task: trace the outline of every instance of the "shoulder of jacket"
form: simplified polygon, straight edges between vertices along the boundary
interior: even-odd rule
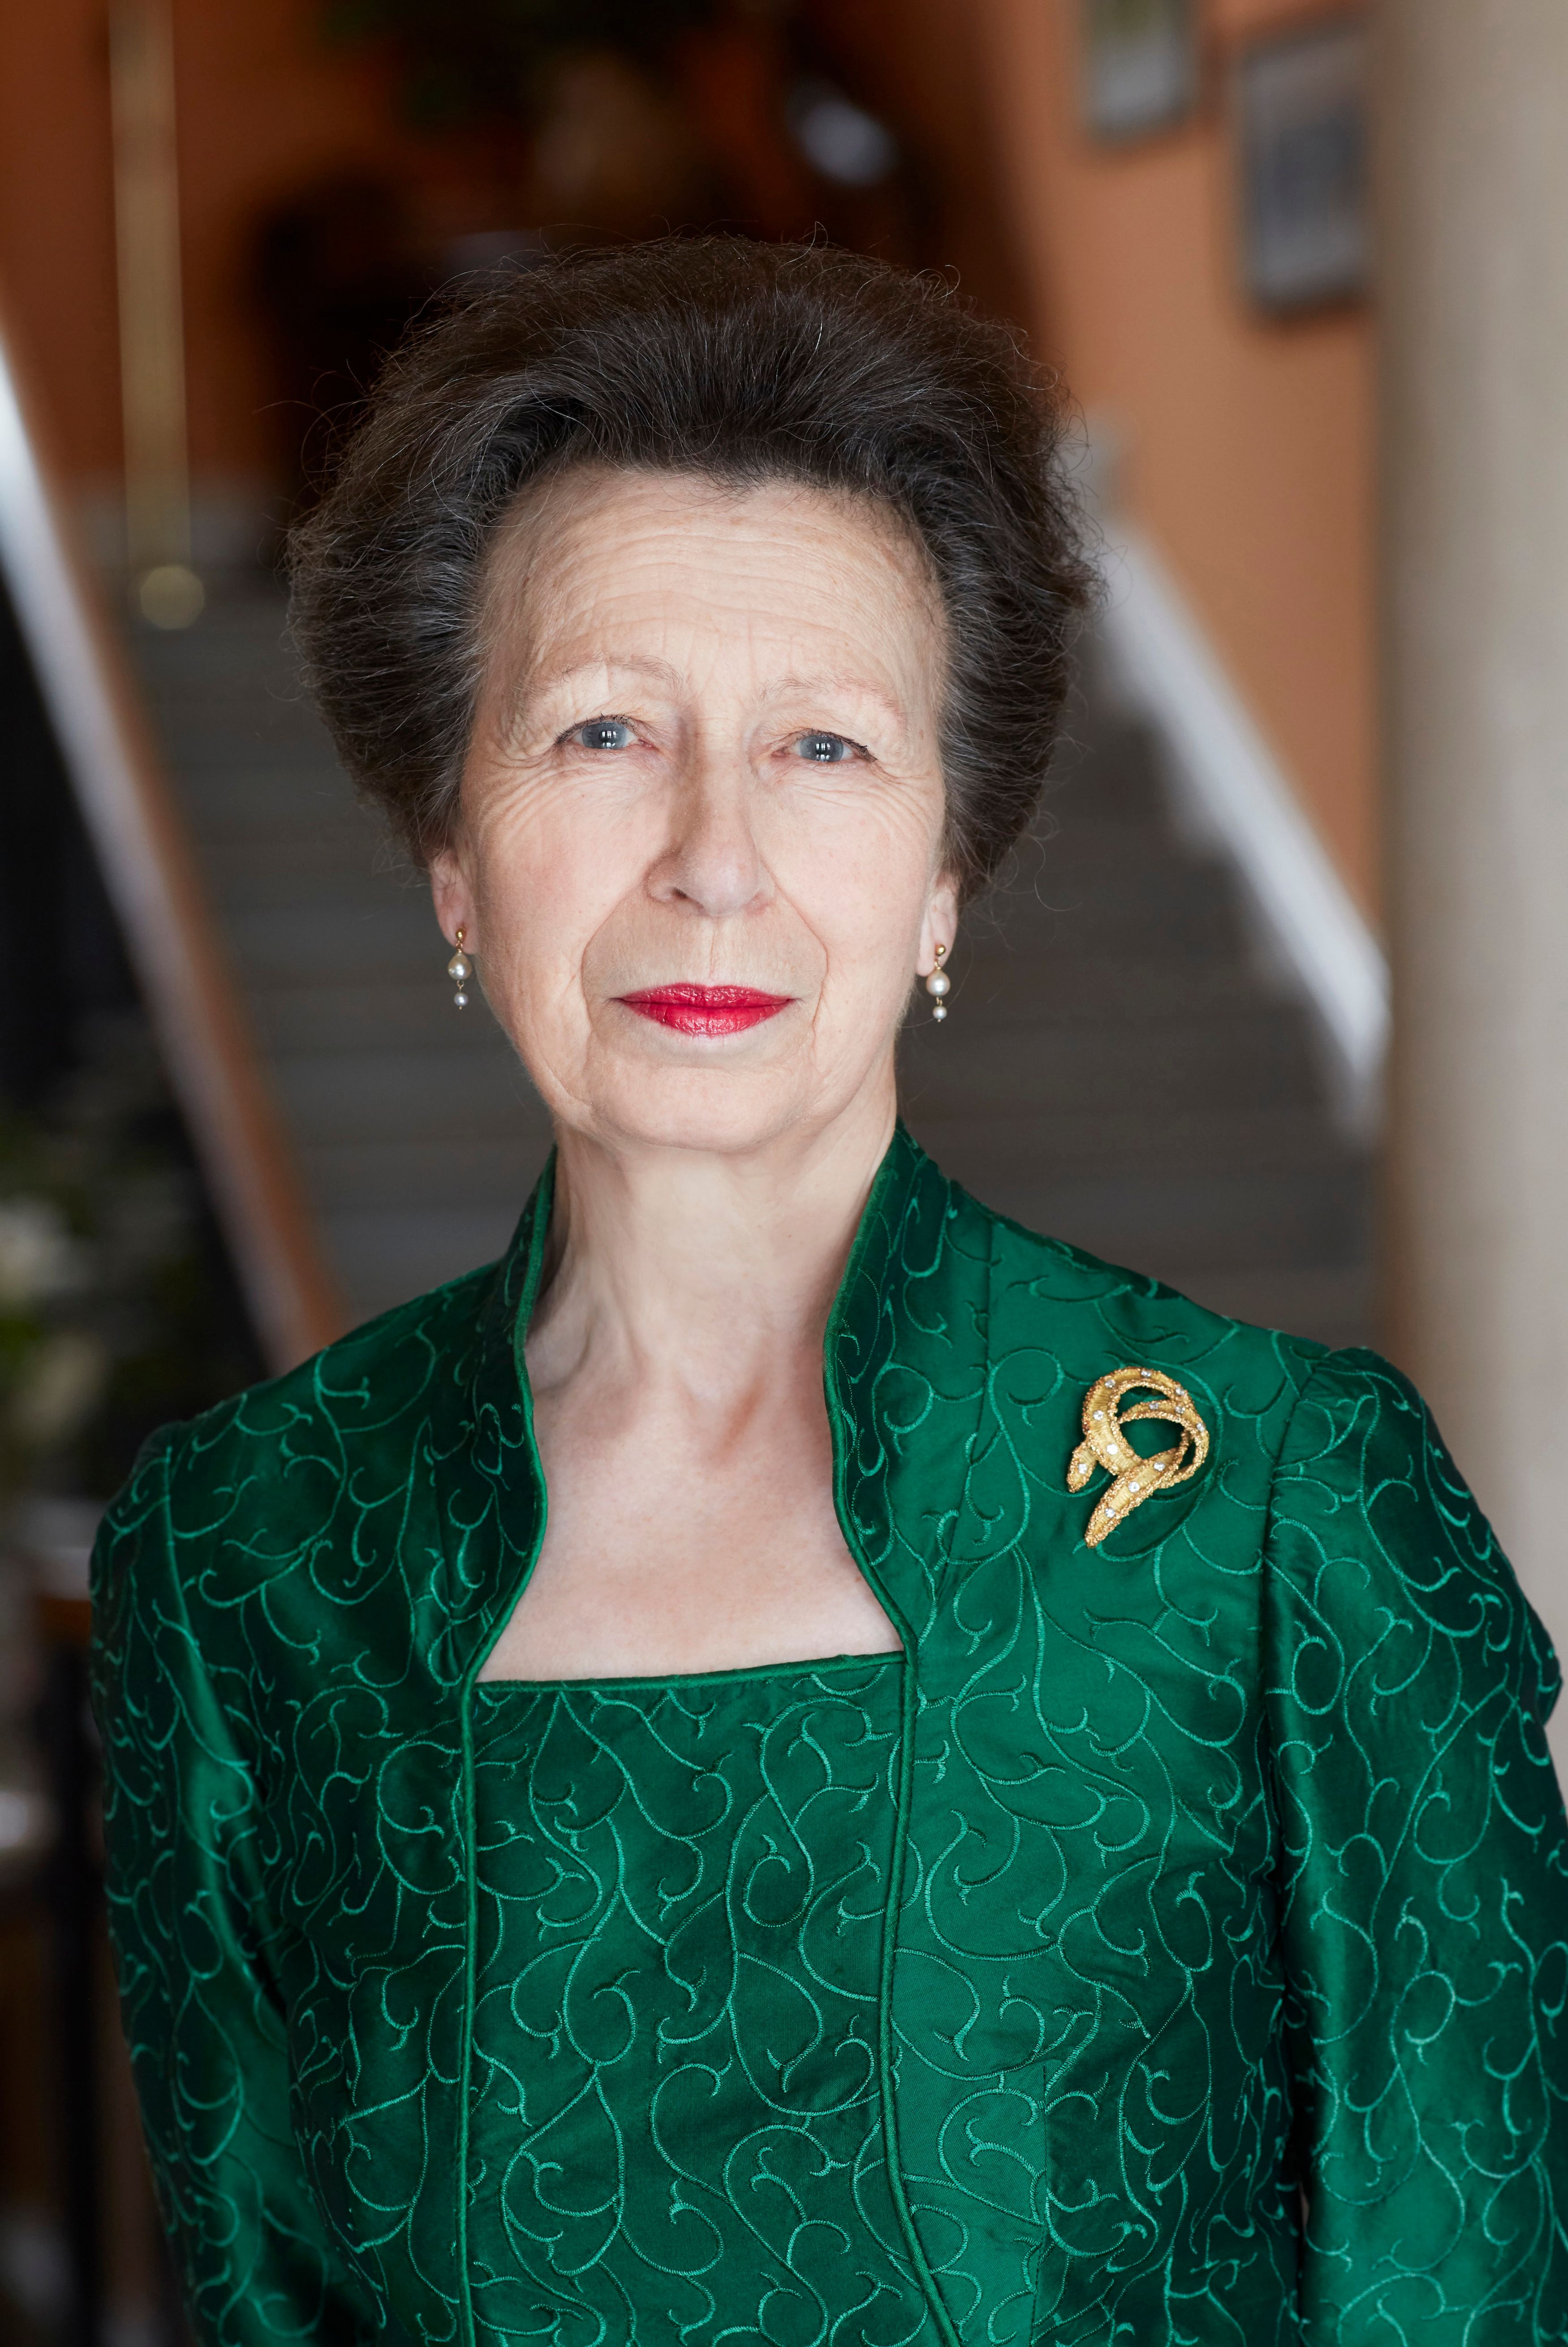
[[[1295,1472],[1310,1471],[1317,1462],[1354,1443],[1387,1453],[1446,1455],[1426,1401],[1409,1378],[1393,1363],[1368,1347],[1354,1346],[1320,1351],[1303,1386],[1288,1432],[1282,1466]]]
[[[1153,1276],[1136,1273],[981,1207],[992,1229],[991,1334],[994,1348],[1033,1333],[1049,1340],[1065,1366],[1091,1379],[1124,1366],[1157,1368],[1183,1380],[1185,1370],[1214,1399],[1255,1410],[1266,1397],[1274,1396],[1288,1409],[1322,1363],[1339,1358],[1322,1343],[1212,1310]]]
[[[454,1279],[366,1321],[285,1372],[244,1389],[192,1419],[159,1430],[147,1448],[166,1452],[170,1485],[245,1472],[272,1454],[293,1459],[321,1448],[336,1456],[373,1440],[383,1448],[402,1430],[410,1436],[447,1395],[466,1389],[472,1368],[481,1315],[498,1271],[493,1263]]]

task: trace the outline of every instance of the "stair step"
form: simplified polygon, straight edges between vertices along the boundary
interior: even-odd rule
[[[966,1036],[961,1061],[956,1053],[941,1062],[933,1049],[907,1049],[907,1099],[923,1115],[952,1115],[960,1101],[974,1112],[1030,1101],[1039,1108],[1140,1106],[1149,1112],[1239,1100],[1260,1106],[1312,1100],[1317,1095],[1317,1071],[1309,1039],[1299,1025],[1271,1005],[1251,1014],[1239,1005],[1224,1018],[1196,1027],[1181,1022],[1026,1025],[981,1029]]]
[[[388,890],[381,905],[313,906],[227,912],[222,926],[234,960],[244,983],[323,987],[338,982],[364,983],[429,969],[433,984],[438,982],[447,954],[428,902]]]
[[[506,1249],[516,1227],[517,1214],[457,1202],[438,1209],[403,1208],[385,1212],[360,1210],[325,1216],[323,1225],[333,1259],[361,1317],[370,1317],[459,1274],[497,1258]]]
[[[1104,1180],[1121,1169],[1174,1178],[1238,1167],[1261,1174],[1297,1168],[1317,1177],[1348,1164],[1366,1179],[1365,1156],[1308,1102],[1270,1110],[1231,1101],[1157,1119],[1140,1108],[1090,1109],[1080,1105],[1045,1115],[1029,1105],[981,1114],[966,1109],[946,1117],[927,1115],[918,1099],[905,1097],[907,1120],[927,1140],[932,1153],[952,1176],[989,1197],[989,1183],[1026,1180],[1036,1171]]]
[[[412,1127],[437,1133],[455,1155],[468,1136],[511,1130],[534,1096],[521,1066],[507,1051],[454,1049],[374,1051],[273,1059],[273,1081],[290,1116],[313,1148],[353,1139],[395,1141]]]

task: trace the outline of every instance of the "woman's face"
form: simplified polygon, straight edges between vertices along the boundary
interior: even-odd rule
[[[868,504],[782,484],[734,492],[691,477],[582,469],[544,485],[520,507],[496,554],[487,585],[486,664],[454,841],[432,866],[437,913],[449,938],[461,925],[491,1004],[559,1123],[610,1143],[738,1153],[824,1129],[856,1108],[890,1112],[894,1043],[912,981],[955,933],[956,891],[941,866],[944,806],[937,734],[944,653],[940,610],[919,551],[894,518]]]

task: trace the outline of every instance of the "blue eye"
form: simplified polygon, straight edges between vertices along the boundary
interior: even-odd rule
[[[800,735],[794,745],[796,756],[819,764],[841,763],[853,755],[854,746],[845,738],[831,733],[815,731]]]
[[[624,721],[614,718],[600,718],[589,721],[576,728],[569,738],[584,748],[595,752],[618,752],[629,748],[634,739],[631,727]]]

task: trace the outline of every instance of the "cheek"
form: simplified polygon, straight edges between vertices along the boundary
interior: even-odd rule
[[[566,792],[499,799],[469,825],[479,882],[477,909],[490,971],[576,973],[586,948],[620,902],[637,887],[647,862],[647,844],[634,821],[606,819],[603,809],[589,810]]]
[[[879,969],[890,987],[902,988],[907,954],[914,952],[939,852],[943,808],[938,790],[907,783],[888,793],[797,810],[777,824],[769,860],[778,883],[841,970]]]

